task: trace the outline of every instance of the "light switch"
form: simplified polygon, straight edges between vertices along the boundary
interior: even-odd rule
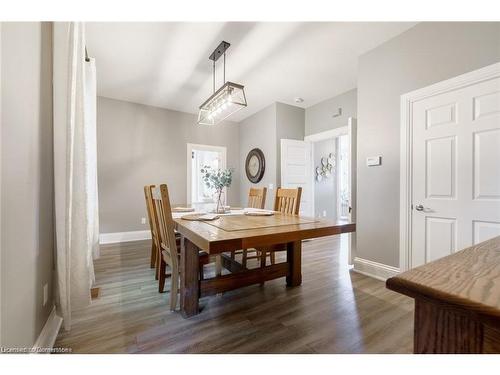
[[[373,166],[377,166],[381,165],[381,156],[370,156],[372,157],[367,157],[366,162],[366,163],[368,167]]]
[[[269,190],[273,190],[274,188],[274,184],[270,183],[268,186]]]

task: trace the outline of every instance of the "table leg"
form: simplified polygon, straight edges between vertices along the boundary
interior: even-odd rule
[[[289,271],[289,276],[286,277],[287,286],[297,286],[301,285],[302,278],[301,273],[301,247],[302,241],[297,241],[293,242],[287,244],[287,262],[289,265],[290,273]]]
[[[199,313],[198,299],[199,297],[199,285],[198,272],[199,262],[198,258],[199,248],[185,237],[181,247],[181,263],[180,267],[181,271],[180,302],[181,314],[185,317],[193,316]]]

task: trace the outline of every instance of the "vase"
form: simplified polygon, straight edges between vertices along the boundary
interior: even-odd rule
[[[214,199],[216,204],[215,211],[213,212],[220,214],[226,213],[225,212],[225,198],[224,191],[220,190],[222,191],[217,191],[215,195],[215,199]]]

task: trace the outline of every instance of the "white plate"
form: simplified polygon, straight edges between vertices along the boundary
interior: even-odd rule
[[[196,210],[192,207],[174,207],[173,209],[172,207],[172,212],[192,212]]]
[[[248,216],[273,216],[274,214],[274,212],[272,211],[246,211],[244,214]]]

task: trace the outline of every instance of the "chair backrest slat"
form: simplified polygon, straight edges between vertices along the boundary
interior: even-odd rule
[[[299,187],[295,189],[290,189],[278,188],[276,191],[274,210],[283,213],[288,214],[299,215],[302,188]]]
[[[154,205],[152,197],[152,192],[156,185],[145,185],[144,188],[145,197],[147,212],[152,238],[153,242],[157,239],[159,230],[157,220],[154,209]]]
[[[267,191],[267,187],[262,187],[264,188],[250,188],[248,198],[248,207],[251,208],[258,208],[263,209],[265,206],[266,197]]]
[[[173,264],[171,266],[177,267],[178,259],[175,232],[175,225],[172,216],[168,188],[166,184],[162,184],[152,190],[152,198],[154,205],[154,209],[157,219],[158,217],[159,235],[159,244],[162,251],[166,251]]]

